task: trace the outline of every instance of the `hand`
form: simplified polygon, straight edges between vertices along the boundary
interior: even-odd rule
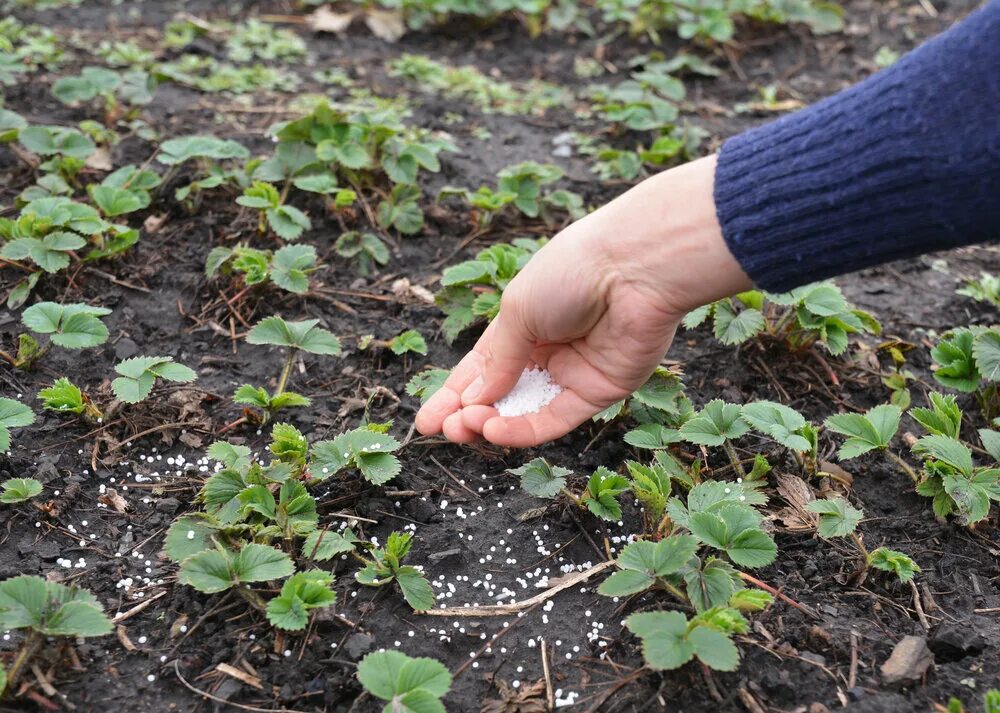
[[[680,321],[689,310],[752,286],[726,247],[717,221],[712,193],[715,163],[714,155],[656,175],[559,233],[532,258],[502,294],[500,311],[475,345],[417,414],[416,427],[425,436],[441,432],[453,442],[471,442],[481,436],[498,445],[527,448],[560,437],[642,385],[665,355]],[[547,369],[564,391],[537,413],[501,418],[492,404],[510,391],[526,366],[534,364]]]

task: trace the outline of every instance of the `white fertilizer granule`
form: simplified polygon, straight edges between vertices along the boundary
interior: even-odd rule
[[[552,380],[551,375],[547,370],[535,367],[530,369],[525,368],[511,392],[493,404],[500,416],[507,417],[520,416],[537,412],[552,401],[564,389]]]

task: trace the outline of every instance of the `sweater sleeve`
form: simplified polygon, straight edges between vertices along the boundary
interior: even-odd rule
[[[847,272],[917,254],[1000,238],[1000,0],[993,0],[960,23],[864,81],[821,102],[729,139],[720,150],[715,179],[716,209],[726,243],[749,276],[761,288],[776,292]]]

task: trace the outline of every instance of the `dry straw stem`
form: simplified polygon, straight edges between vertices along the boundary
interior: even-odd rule
[[[592,576],[616,564],[615,561],[606,561],[570,576],[558,584],[528,599],[506,605],[495,605],[475,607],[456,607],[428,610],[421,613],[430,616],[445,616],[449,617],[464,616],[468,617],[487,616],[500,616],[513,614],[544,602],[564,590],[586,581]]]

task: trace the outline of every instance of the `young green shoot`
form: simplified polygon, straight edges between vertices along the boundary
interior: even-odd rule
[[[395,581],[399,587],[407,603],[416,611],[426,611],[434,607],[434,596],[432,588],[420,569],[402,564],[411,547],[412,534],[393,531],[388,537],[384,548],[370,546],[370,558],[365,567],[356,573],[355,578],[361,584],[369,586],[383,586]]]
[[[44,409],[64,413],[71,413],[82,418],[89,423],[100,423],[103,417],[100,411],[86,394],[66,377],[60,377],[51,386],[39,391],[38,398],[42,400]]]
[[[551,465],[543,458],[536,458],[518,468],[508,469],[509,473],[519,476],[522,489],[536,497],[553,500],[562,495],[580,509],[586,509],[599,518],[608,521],[619,521],[622,515],[620,506],[617,500],[618,496],[629,489],[629,480],[601,466],[591,475],[582,491],[575,493],[570,490],[567,484],[567,476],[573,474],[571,470]]]

